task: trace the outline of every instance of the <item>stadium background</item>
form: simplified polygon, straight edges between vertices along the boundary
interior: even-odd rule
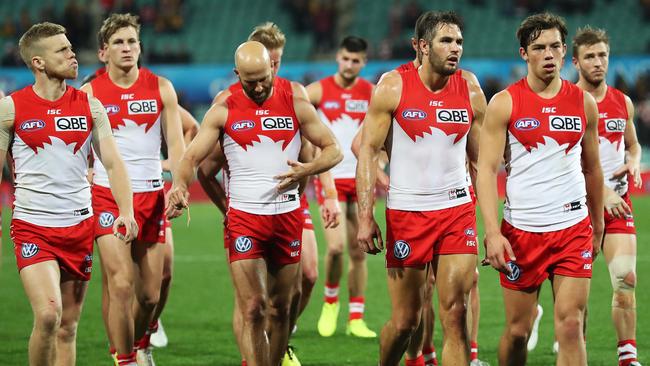
[[[415,20],[424,9],[454,9],[466,19],[464,53],[460,66],[477,74],[488,97],[525,74],[525,65],[518,57],[518,44],[513,33],[524,15],[543,10],[555,11],[567,19],[571,38],[577,27],[588,24],[605,28],[610,34],[611,55],[608,82],[631,96],[636,106],[635,125],[644,148],[644,167],[650,162],[650,60],[650,0],[433,0],[137,0],[63,1],[41,0],[0,1],[0,86],[7,94],[34,81],[17,54],[17,39],[31,24],[46,20],[65,24],[81,65],[80,79],[97,68],[95,34],[104,16],[111,12],[130,12],[142,16],[143,64],[173,81],[182,104],[200,121],[214,94],[234,81],[231,60],[235,47],[245,39],[255,25],[265,21],[275,21],[288,36],[280,76],[306,83],[336,72],[334,56],[339,39],[352,33],[370,41],[369,61],[361,76],[373,81],[384,72],[414,57],[409,42]],[[215,208],[203,201],[198,193],[193,195],[191,225],[182,217],[174,223],[176,258],[173,289],[163,319],[170,341],[169,347],[154,352],[159,365],[237,365],[239,358],[231,332],[232,291],[222,247],[221,216]],[[15,260],[9,234],[10,211],[5,207],[0,284],[0,365],[26,365],[26,348],[31,326],[31,312],[15,269]],[[345,312],[340,316],[338,334],[328,339],[317,336],[316,323],[322,296],[322,277],[293,339],[303,365],[376,365],[378,346],[375,340],[350,339],[343,335]],[[590,303],[588,343],[590,365],[616,365],[616,340],[609,315],[611,289],[604,263],[600,257],[596,262]],[[650,264],[650,197],[650,176],[645,175],[644,187],[633,197],[638,233],[638,343],[641,362],[649,363],[650,323],[648,316]],[[100,313],[99,261],[95,260],[95,268],[79,330],[78,365],[110,364]],[[495,366],[497,345],[504,319],[501,293],[495,271],[481,267],[481,323],[479,337],[482,358]],[[383,256],[369,257],[369,282],[366,317],[371,328],[378,330],[389,315]],[[529,365],[553,365],[552,302],[548,285],[544,285],[541,301],[545,309],[538,348],[529,355]],[[575,81],[570,46],[562,76]],[[321,255],[325,249],[320,225],[316,229]],[[7,205],[11,189],[3,184],[2,202]],[[441,348],[441,333],[436,332],[436,346]],[[381,202],[377,210],[378,219],[383,222]],[[312,215],[317,215],[317,206],[312,202]],[[344,305],[348,295],[342,290]]]

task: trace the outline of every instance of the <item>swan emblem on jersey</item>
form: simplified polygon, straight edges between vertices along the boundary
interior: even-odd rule
[[[459,108],[449,109],[439,108],[429,112],[414,108],[406,108],[401,114],[395,116],[396,121],[402,129],[412,141],[416,142],[418,137],[423,139],[425,134],[432,135],[434,129],[442,132],[447,136],[455,135],[453,143],[458,143],[469,131],[471,124],[471,115],[470,111],[464,108]]]
[[[227,129],[228,135],[241,147],[246,151],[257,144],[272,142],[276,144],[282,142],[282,150],[285,150],[295,137],[298,131],[298,124],[293,117],[287,116],[262,116],[258,122],[250,120],[243,120],[232,123]]]
[[[76,123],[67,123],[71,120],[59,120],[57,126],[48,125],[48,123],[40,120],[30,120],[22,122],[15,132],[23,142],[37,154],[43,150],[54,149],[58,146],[65,146],[67,150],[72,150],[71,153],[76,154],[83,146],[88,141],[92,126],[84,117],[82,124],[78,119]],[[69,149],[70,145],[74,148]]]
[[[571,151],[582,139],[585,129],[585,124],[581,117],[575,116],[547,115],[547,119],[538,120],[538,119],[531,117],[518,118],[511,126],[509,131],[529,153],[534,149],[539,149],[545,146],[553,143],[562,146],[566,145],[565,153]]]
[[[600,139],[604,139],[608,140],[611,144],[616,145],[616,149],[618,150],[624,138],[624,133],[626,125],[626,120],[622,118],[611,118],[607,119],[603,119],[599,120],[599,135]]]
[[[399,240],[394,243],[393,253],[395,258],[401,260],[405,259],[409,256],[411,252],[411,248],[410,246],[406,241],[402,240]]]

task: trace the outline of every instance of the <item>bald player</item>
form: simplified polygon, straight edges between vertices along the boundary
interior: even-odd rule
[[[302,178],[328,170],[343,158],[335,138],[319,120],[313,107],[305,100],[274,87],[272,65],[269,54],[263,44],[252,40],[239,46],[235,54],[236,71],[242,86],[242,91],[234,93],[223,103],[214,104],[207,112],[197,136],[182,158],[169,198],[168,210],[185,209],[188,205],[188,187],[195,167],[214,149],[214,141],[221,140],[229,169],[228,182],[229,207],[227,213],[226,231],[229,249],[230,269],[243,320],[241,342],[242,353],[249,365],[278,365],[287,347],[291,297],[299,270],[302,221],[302,212],[299,208],[298,185]],[[311,163],[297,163],[301,134],[322,151]],[[267,339],[266,321],[273,331]]]

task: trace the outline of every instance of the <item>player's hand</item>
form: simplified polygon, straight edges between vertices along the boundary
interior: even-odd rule
[[[273,178],[280,181],[276,187],[277,191],[281,192],[299,183],[302,178],[306,176],[306,170],[304,164],[297,161],[290,160],[286,161],[290,168],[288,171]]]
[[[595,225],[592,221],[592,247],[593,245],[592,254],[592,261],[594,261],[599,254],[602,248],[604,237],[604,222]]]
[[[132,214],[130,215],[124,215],[120,214],[115,220],[113,224],[113,234],[119,239],[125,241],[127,244],[137,237],[139,230],[139,228]],[[125,228],[125,234],[120,233],[119,230],[120,226]]]
[[[384,245],[379,227],[373,216],[366,219],[359,218],[359,224],[357,238],[360,248],[369,254],[375,254],[379,253],[384,249]]]
[[[507,264],[505,257],[506,253],[511,261],[517,261],[509,241],[500,233],[496,233],[491,235],[486,235],[484,242],[486,250],[486,256],[481,263],[484,265],[490,265],[497,270],[507,275],[511,275],[511,270]]]
[[[388,191],[389,185],[389,181],[390,181],[389,177],[386,173],[382,171],[378,171],[376,184],[377,186],[385,191]]]
[[[632,213],[631,209],[627,203],[617,193],[610,189],[607,189],[605,194],[604,201],[605,210],[606,210],[608,214],[617,218],[623,218],[627,215]]]
[[[182,214],[184,209],[186,209],[189,205],[189,192],[185,189],[177,187],[172,187],[168,194],[167,203],[165,212],[166,216],[170,219],[176,218]]]
[[[337,198],[325,198],[323,203],[320,208],[321,216],[323,220],[324,224],[324,228],[336,228],[339,224],[339,218],[341,211],[339,202]]]
[[[627,175],[629,175],[632,177],[633,183],[636,188],[641,188],[642,184],[641,173],[639,164],[628,162],[623,165],[618,169],[614,173],[611,178],[611,180],[618,180],[622,178]]]

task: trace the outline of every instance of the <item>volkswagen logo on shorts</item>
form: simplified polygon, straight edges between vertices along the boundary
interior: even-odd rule
[[[100,226],[105,228],[110,227],[113,225],[115,219],[114,215],[110,212],[105,211],[100,214],[99,218],[99,222]]]
[[[249,251],[252,247],[252,240],[247,236],[239,236],[235,241],[235,250],[240,253],[245,253]]]
[[[511,270],[511,274],[507,275],[506,274],[506,278],[510,281],[513,282],[517,281],[520,277],[521,273],[521,270],[514,262],[510,261],[507,264],[508,268]]]
[[[298,240],[294,240],[288,245],[293,248],[295,247],[299,247],[300,245],[300,241]]]
[[[394,250],[394,257],[400,260],[402,260],[408,257],[411,251],[411,249],[409,245],[406,241],[402,240],[399,240],[395,242],[393,252]]]
[[[26,242],[22,244],[21,253],[22,258],[26,259],[34,256],[38,253],[39,249],[37,245],[38,244]]]

